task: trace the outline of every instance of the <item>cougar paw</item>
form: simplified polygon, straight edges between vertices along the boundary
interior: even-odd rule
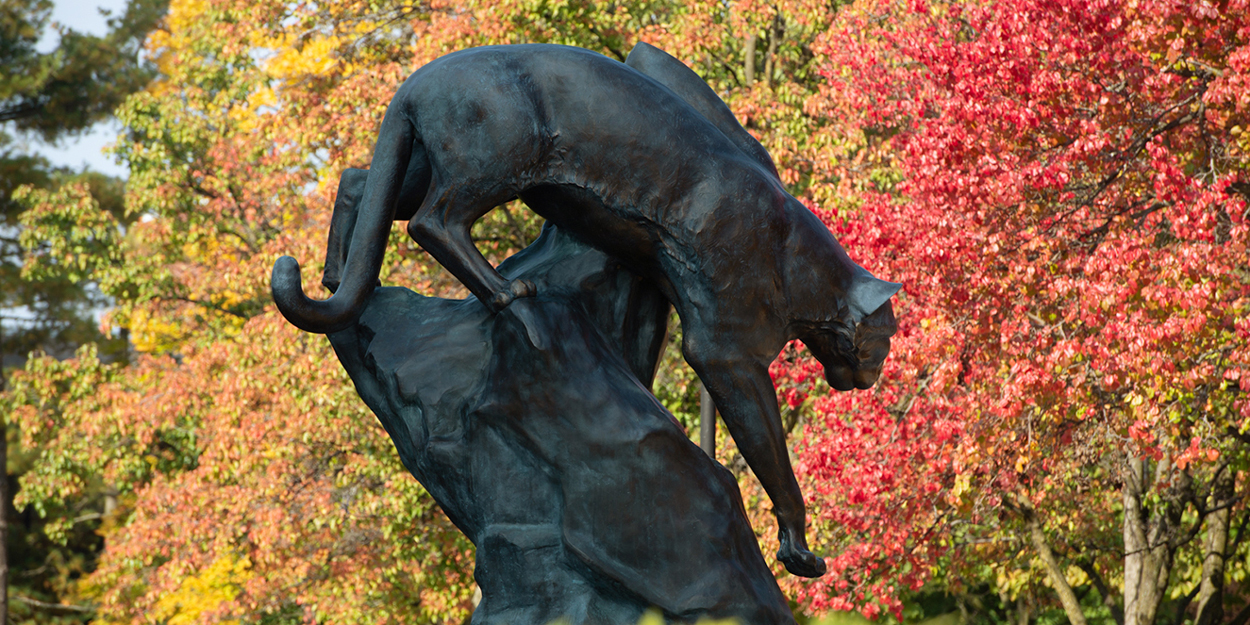
[[[509,281],[505,289],[496,292],[491,301],[491,306],[492,311],[497,313],[505,308],[517,298],[531,297],[536,295],[537,291],[536,287],[531,281],[518,279]]]
[[[815,578],[823,576],[827,569],[825,561],[811,552],[805,546],[795,545],[796,541],[791,537],[789,532],[782,530],[780,537],[781,546],[777,553],[777,557],[791,574],[804,577]]]

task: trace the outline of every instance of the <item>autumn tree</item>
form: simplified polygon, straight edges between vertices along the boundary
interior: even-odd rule
[[[151,71],[137,58],[143,37],[159,16],[164,3],[145,0],[132,1],[124,14],[109,20],[109,32],[100,38],[61,28],[58,44],[52,52],[40,53],[35,46],[47,29],[52,4],[46,0],[4,0],[0,5],[0,122],[5,128],[0,133],[0,360],[6,367],[21,363],[29,353],[37,350],[68,358],[79,345],[95,341],[110,359],[124,355],[125,337],[101,336],[93,312],[108,304],[87,278],[64,275],[24,280],[20,274],[27,251],[20,246],[21,217],[26,207],[20,200],[22,187],[50,190],[65,185],[75,185],[123,222],[122,182],[97,173],[57,168],[18,145],[11,133],[50,142],[77,133],[110,115],[121,101],[146,83]],[[62,602],[71,579],[90,569],[93,554],[100,548],[98,537],[85,525],[62,536],[63,541],[50,541],[41,522],[11,507],[12,487],[7,477],[0,481],[0,606],[0,621],[5,617],[47,619],[85,616],[83,607]],[[7,436],[0,440],[0,463],[9,475],[27,472],[34,455],[22,447],[10,448]],[[17,603],[9,610],[8,591],[12,586]],[[4,372],[0,372],[0,391],[5,387]]]
[[[28,277],[89,276],[117,303],[108,321],[129,331],[139,355],[130,366],[109,365],[88,349],[72,360],[34,359],[6,397],[38,462],[24,479],[23,502],[62,520],[77,501],[96,501],[107,548],[80,592],[110,621],[315,620],[330,622],[460,621],[472,608],[471,549],[399,464],[383,432],[354,395],[323,338],[300,334],[280,320],[269,303],[267,273],[279,253],[318,259],[339,172],[368,165],[377,126],[396,85],[415,68],[454,49],[494,43],[549,42],[583,46],[620,60],[641,39],[690,62],[771,151],[784,182],[831,227],[858,263],[906,286],[896,308],[901,328],[883,381],[871,392],[833,393],[799,343],[788,347],[772,368],[813,518],[813,547],[830,558],[830,574],[819,580],[779,579],[808,615],[843,608],[896,616],[912,593],[933,590],[1004,597],[1017,622],[1059,605],[1073,622],[1101,618],[1136,625],[1160,619],[1162,607],[1202,623],[1243,623],[1236,558],[1244,558],[1247,351],[1245,6],[1099,0],[928,3],[863,0],[842,5],[806,2],[339,2],[179,0],[145,46],[158,78],[118,110],[126,129],[117,151],[131,169],[123,217],[111,212],[81,186],[25,192]],[[463,288],[397,230],[382,278],[433,295],[464,296]],[[537,229],[533,214],[516,204],[486,217],[474,233],[494,261],[520,248]],[[697,423],[697,384],[673,351],[656,392],[687,424]],[[717,456],[741,474],[746,504],[771,554],[768,502],[726,439]],[[102,484],[115,494],[112,506],[89,495]]]
[[[827,83],[806,108],[848,125],[855,150],[840,162],[854,210],[829,221],[848,249],[871,251],[869,266],[906,284],[899,312],[903,324],[885,383],[872,395],[830,396],[803,438],[800,466],[811,476],[826,526],[852,542],[837,558],[848,566],[804,592],[814,605],[836,597],[838,607],[876,602],[894,608],[898,581],[917,586],[935,573],[955,592],[984,583],[1017,607],[1021,620],[1047,606],[1059,604],[1073,624],[1095,619],[1138,625],[1162,620],[1242,624],[1250,615],[1243,598],[1225,590],[1244,579],[1244,521],[1250,404],[1246,402],[1250,298],[1246,79],[1250,23],[1244,3],[1092,2],[907,3],[870,0],[845,6],[819,44]]]

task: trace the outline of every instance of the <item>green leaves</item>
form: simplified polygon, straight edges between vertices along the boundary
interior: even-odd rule
[[[138,56],[142,39],[164,12],[165,0],[132,0],[123,16],[109,20],[110,32],[103,37],[84,35],[71,30],[61,30],[59,48],[48,54],[39,54],[34,47],[46,23],[52,4],[47,0],[5,0],[0,9],[0,62],[7,70],[0,75],[0,121],[13,122],[19,130],[37,133],[48,141],[67,133],[76,132],[109,115],[130,94],[148,82],[152,69],[139,62]]]
[[[25,203],[27,210],[21,215],[21,241],[23,246],[31,251],[23,271],[23,278],[30,280],[47,280],[53,278],[63,278],[73,282],[82,282],[105,273],[120,262],[121,256],[118,244],[123,227],[113,214],[102,209],[86,183],[71,183],[49,190],[42,190],[27,186],[15,194],[15,200]]]

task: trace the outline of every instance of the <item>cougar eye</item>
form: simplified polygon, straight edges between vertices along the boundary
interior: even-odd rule
[[[891,344],[889,337],[876,337],[862,343],[857,350],[858,360],[861,366],[867,363],[878,366],[887,359]]]

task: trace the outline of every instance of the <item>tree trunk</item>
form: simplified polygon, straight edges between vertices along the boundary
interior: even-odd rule
[[[700,434],[700,446],[709,457],[715,459],[716,443],[716,420],[717,414],[715,406],[711,397],[705,386],[700,381],[700,405],[701,411]]]
[[[1211,510],[1205,520],[1207,530],[1204,545],[1203,569],[1195,621],[1195,625],[1216,625],[1223,622],[1223,592],[1231,512],[1235,494],[1235,486],[1232,469],[1225,465],[1221,467],[1212,483],[1209,505]]]
[[[104,493],[103,517],[109,517],[114,513],[117,507],[118,499],[118,489],[114,486],[110,486]]]
[[[776,54],[779,42],[783,34],[782,27],[782,18],[779,10],[775,15],[769,35],[769,42],[765,62],[764,77],[765,85],[769,88],[773,87],[774,76],[776,65]]]
[[[755,67],[756,59],[757,35],[753,33],[747,37],[744,48],[744,81],[747,86],[753,85],[755,79]]]
[[[8,606],[9,562],[7,549],[8,529],[8,511],[11,506],[11,496],[8,486],[7,461],[7,415],[0,412],[0,625],[7,625],[8,617]],[[6,382],[3,370],[3,353],[0,353],[0,394],[6,390]]]
[[[1148,510],[1145,504],[1145,497],[1152,483],[1169,476],[1174,466],[1167,457],[1158,462],[1153,476],[1150,475],[1149,462],[1139,457],[1131,456],[1127,459],[1124,484],[1124,522],[1123,529],[1125,552],[1124,625],[1153,625],[1160,605],[1166,592],[1175,550],[1171,540],[1180,521],[1181,506],[1171,496],[1161,496],[1156,510]]]
[[[1035,513],[1030,507],[1023,508],[1032,543],[1046,569],[1052,585],[1056,591],[1067,615],[1072,625],[1086,625],[1086,620],[1073,590],[1067,579],[1064,571],[1046,540],[1045,535]]]
[[[1017,612],[1016,617],[1017,625],[1029,625],[1031,618],[1031,609],[1023,595],[1017,598],[1016,605]]]

